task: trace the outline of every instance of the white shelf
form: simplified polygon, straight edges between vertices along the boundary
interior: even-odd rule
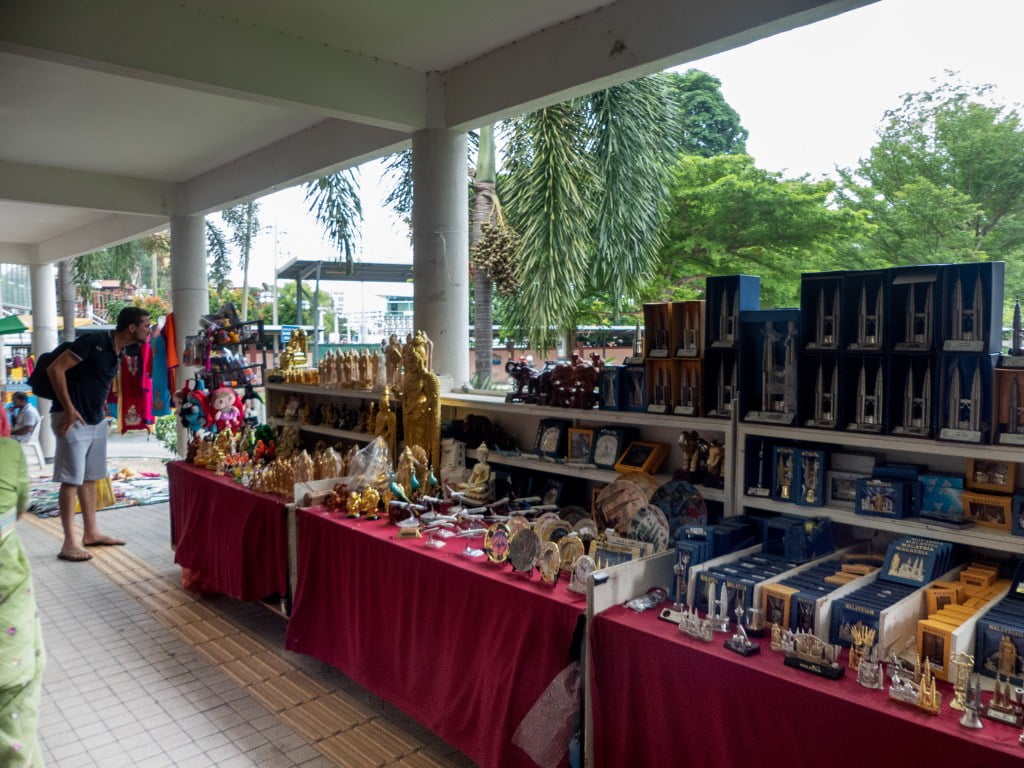
[[[541,459],[533,459],[520,456],[508,456],[490,450],[487,463],[531,469],[541,473],[575,477],[595,482],[610,483],[618,479],[621,475],[613,470],[582,467],[578,465],[554,462]],[[724,502],[724,490],[694,485],[706,500]],[[671,479],[671,475],[657,475],[656,478],[661,485]],[[467,457],[475,459],[479,458],[477,450],[467,450]]]
[[[264,385],[266,390],[300,394],[308,394],[335,397],[342,397],[362,399],[379,399],[383,391],[344,389],[335,389],[320,386],[285,382],[279,383],[268,383]]]
[[[801,506],[768,498],[743,495],[739,498],[742,506],[804,517],[827,517],[838,523],[848,525],[922,536],[972,546],[1024,555],[1024,537],[1017,537],[1007,532],[981,527],[958,530],[916,518],[894,519],[857,514],[850,509],[831,507],[815,507]]]
[[[480,394],[448,393],[441,396],[441,404],[447,406],[504,413],[512,416],[523,415],[613,424],[674,428],[723,433],[730,431],[730,420],[720,419],[624,411],[588,410],[516,403],[506,403],[502,397]]]
[[[877,451],[886,451],[928,454],[1019,462],[1024,462],[1024,446],[987,445],[843,431],[835,431],[787,426],[741,422],[738,427],[739,436],[752,435],[783,439],[821,443],[844,448],[862,448]]]
[[[347,439],[362,442],[370,442],[376,435],[361,432],[307,424],[301,424],[297,421],[271,417],[269,423],[282,426],[291,425],[298,425],[301,431],[324,435],[334,437],[341,439]]]

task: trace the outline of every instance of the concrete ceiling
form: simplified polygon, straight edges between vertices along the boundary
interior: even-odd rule
[[[863,5],[872,0],[522,0],[512,3],[489,0],[376,0],[372,3],[333,0],[0,0],[0,261],[44,264],[145,234],[165,225],[169,216],[210,212],[407,146],[412,133],[425,127],[464,130],[674,65]]]

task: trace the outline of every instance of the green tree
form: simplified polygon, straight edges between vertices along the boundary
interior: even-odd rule
[[[866,227],[862,214],[828,205],[837,185],[833,182],[783,178],[780,174],[759,169],[748,155],[724,155],[706,158],[684,154],[673,169],[671,213],[666,227],[667,243],[661,251],[657,277],[647,285],[642,297],[648,301],[700,297],[706,275],[745,273],[762,275],[762,302],[766,307],[795,306],[799,291],[799,277],[802,272],[836,268],[857,268],[866,265],[849,244],[865,237]]]
[[[230,229],[229,241],[238,249],[239,261],[243,274],[243,283],[241,297],[240,316],[243,321],[248,320],[249,280],[249,268],[253,245],[256,238],[262,229],[259,219],[259,202],[250,201],[222,211],[221,216]]]
[[[211,287],[223,292],[228,286],[231,266],[228,256],[228,245],[224,232],[213,222],[208,217],[205,221],[205,230],[207,254],[209,268],[208,273]]]
[[[874,226],[861,245],[866,256],[884,264],[928,263],[970,260],[1000,259],[1007,260],[1007,286],[1015,293],[1024,288],[1024,176],[1024,132],[1019,109],[994,102],[992,86],[972,86],[954,80],[930,90],[905,95],[898,107],[887,112],[876,143],[856,168],[841,171],[843,186],[840,202],[848,208],[863,213]]]
[[[675,99],[680,131],[679,151],[685,154],[709,157],[721,154],[742,154],[746,152],[745,143],[749,133],[741,124],[739,115],[726,101],[721,91],[721,81],[709,73],[696,69],[690,69],[683,73],[668,73],[666,77],[669,88]]]

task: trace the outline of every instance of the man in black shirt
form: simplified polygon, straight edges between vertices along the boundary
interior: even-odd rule
[[[46,372],[56,394],[52,409],[52,423],[56,438],[53,481],[61,483],[58,503],[65,538],[58,558],[77,562],[91,559],[91,555],[82,547],[121,545],[125,541],[107,536],[99,531],[96,519],[96,481],[107,476],[106,457],[107,424],[103,414],[108,392],[127,348],[146,339],[151,329],[148,312],[138,307],[126,307],[120,311],[114,332],[93,332],[82,334],[58,357],[49,364]],[[83,531],[80,541],[74,527],[75,503],[77,495],[83,518]]]

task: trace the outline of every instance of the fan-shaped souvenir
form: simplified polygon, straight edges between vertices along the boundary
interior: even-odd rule
[[[693,524],[702,525],[707,523],[707,509],[704,499],[694,485],[684,480],[670,480],[664,484],[655,492],[650,501],[662,510],[668,522],[670,541],[675,541],[679,531],[683,525]]]
[[[655,553],[663,552],[668,548],[670,537],[670,530],[668,521],[660,508],[652,504],[638,511],[631,520],[626,537],[637,541],[650,543],[653,547]]]

